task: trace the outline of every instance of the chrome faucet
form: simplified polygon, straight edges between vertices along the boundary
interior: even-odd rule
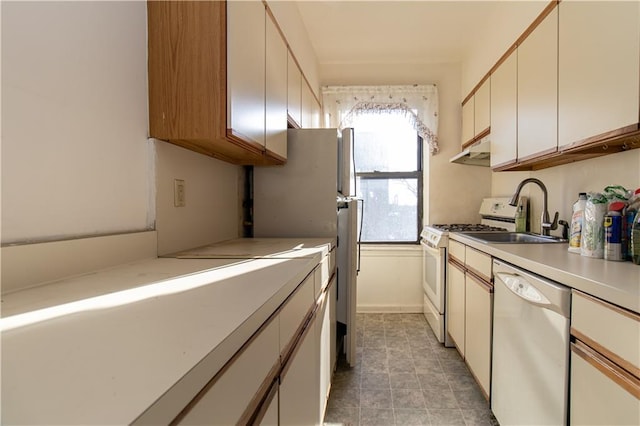
[[[520,182],[514,194],[510,200],[508,205],[517,206],[519,195],[524,185],[528,183],[536,183],[541,189],[543,193],[543,201],[541,219],[541,235],[550,236],[550,230],[555,230],[558,226],[558,212],[555,213],[553,222],[550,222],[550,217],[547,209],[548,197],[546,187],[543,182],[535,178],[527,178]]]

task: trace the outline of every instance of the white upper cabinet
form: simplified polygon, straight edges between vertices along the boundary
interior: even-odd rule
[[[490,98],[491,120],[491,155],[490,163],[492,167],[515,162],[517,155],[517,51],[513,51],[509,56],[491,75],[491,94]]]
[[[518,48],[518,91],[517,148],[518,160],[553,152],[557,151],[558,96],[557,92],[558,70],[558,9],[554,8],[524,41]]]
[[[288,54],[287,78],[288,82],[288,105],[287,110],[289,118],[300,128],[302,121],[302,74],[290,51]]]
[[[462,138],[461,143],[463,147],[470,144],[472,142],[475,135],[474,122],[474,100],[476,99],[472,95],[462,106]]]
[[[265,8],[263,2],[254,1],[229,1],[227,5],[227,62],[228,114],[227,123],[233,134],[243,139],[255,142],[264,147],[265,141]]]
[[[266,109],[265,114],[265,129],[266,149],[278,156],[287,159],[287,72],[288,50],[285,42],[271,16],[267,13],[266,24],[266,46],[265,103]]]
[[[487,78],[477,90],[474,96],[474,135],[478,136],[488,130],[490,126],[490,117],[491,113],[490,108],[490,93],[491,79]]]
[[[301,127],[306,128],[316,128],[320,127],[320,107],[313,92],[304,80],[302,83],[302,118]]]
[[[637,125],[639,120],[640,44],[640,3],[636,1],[605,1],[590,2],[564,0],[559,5],[559,112],[559,146],[564,146],[631,125]]]

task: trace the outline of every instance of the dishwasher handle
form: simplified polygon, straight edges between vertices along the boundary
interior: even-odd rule
[[[551,302],[548,298],[523,276],[514,273],[496,272],[495,277],[507,287],[512,293],[531,304],[556,312],[564,316],[562,308]]]

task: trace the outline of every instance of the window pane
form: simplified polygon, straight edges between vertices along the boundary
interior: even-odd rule
[[[362,242],[417,242],[418,224],[418,179],[372,179],[358,178],[358,196],[364,200],[364,217],[362,227]]]
[[[418,137],[416,132],[404,116],[397,114],[365,114],[357,117],[353,122],[355,142],[355,160],[357,172],[390,171],[416,171],[418,167],[417,155],[418,151]]]

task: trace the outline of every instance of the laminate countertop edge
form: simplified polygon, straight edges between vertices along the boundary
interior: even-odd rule
[[[450,239],[460,242],[508,263],[596,297],[634,312],[640,313],[640,266],[628,261],[624,262],[607,261],[603,259],[591,258],[568,252],[568,243],[528,244],[509,244],[483,243],[471,238],[466,237],[463,233],[449,233]]]

